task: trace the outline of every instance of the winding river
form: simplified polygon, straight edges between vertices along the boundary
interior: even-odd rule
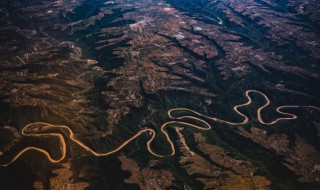
[[[262,92],[255,90],[246,90],[245,95],[248,102],[234,106],[233,110],[244,119],[242,122],[235,122],[223,120],[215,117],[210,117],[190,109],[186,108],[175,108],[168,111],[169,118],[177,121],[171,121],[164,123],[161,127],[161,131],[165,136],[171,147],[171,154],[167,155],[162,155],[158,154],[150,147],[156,135],[156,131],[150,128],[143,129],[127,140],[115,149],[107,152],[100,153],[93,150],[82,142],[77,139],[70,127],[63,125],[56,125],[43,122],[36,122],[26,125],[21,132],[23,136],[34,137],[46,137],[50,136],[59,138],[60,144],[60,149],[62,153],[61,157],[57,159],[52,158],[49,152],[43,149],[36,147],[27,147],[22,150],[7,163],[3,164],[0,164],[0,166],[4,167],[8,166],[17,160],[21,155],[30,150],[34,150],[43,153],[51,163],[58,163],[64,160],[66,156],[67,148],[66,140],[62,134],[58,133],[40,133],[39,130],[58,129],[67,131],[69,139],[80,146],[87,151],[97,157],[110,155],[119,151],[133,140],[146,133],[150,134],[151,136],[147,143],[147,148],[150,153],[155,156],[158,157],[170,156],[175,155],[175,147],[166,129],[167,126],[172,125],[191,127],[197,129],[204,131],[211,129],[211,125],[203,119],[205,119],[231,125],[241,125],[246,124],[250,121],[247,115],[238,110],[239,108],[249,106],[252,102],[250,94],[254,93],[262,95],[267,103],[258,108],[257,113],[258,120],[261,124],[268,125],[272,125],[282,120],[290,120],[297,119],[297,115],[283,111],[283,109],[290,108],[308,107],[319,111],[320,108],[313,106],[292,105],[288,105],[277,107],[276,111],[285,116],[266,123],[262,118],[261,114],[262,110],[270,104],[269,98]],[[188,112],[196,116],[189,116],[174,117],[174,112]],[[182,120],[186,120],[186,119],[196,121],[202,125],[192,124]]]

